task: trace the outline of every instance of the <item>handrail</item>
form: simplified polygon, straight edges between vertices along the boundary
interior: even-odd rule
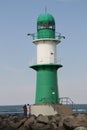
[[[78,105],[73,102],[71,98],[67,97],[63,97],[59,98],[60,105],[61,104],[69,105],[75,113],[78,113]]]
[[[61,33],[56,32],[55,40],[56,39],[60,41],[61,39],[65,39],[65,36],[62,36]],[[27,36],[31,36],[33,40],[36,40],[37,38],[37,33],[28,33]]]
[[[42,57],[41,61],[43,61],[38,64],[42,63],[40,64],[44,63],[47,64],[44,62],[43,62],[45,58],[46,61],[49,61],[46,63],[52,64],[52,63],[55,64],[61,64],[62,65],[63,60],[62,62],[61,57],[56,58],[55,56],[55,60],[54,58],[55,62],[55,63],[52,62],[54,61],[51,61],[51,57],[49,60],[49,57],[44,57],[44,59]],[[31,58],[29,61],[29,66],[36,64],[37,66],[38,62],[37,64],[37,58]]]

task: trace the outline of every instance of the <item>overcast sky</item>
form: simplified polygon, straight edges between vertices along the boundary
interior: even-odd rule
[[[47,12],[53,15],[55,19],[56,27],[56,32],[59,32],[67,38],[63,40],[62,40],[60,44],[57,46],[57,57],[61,57],[61,61],[63,65],[63,68],[59,69],[58,74],[59,93],[60,97],[69,97],[76,103],[87,103],[87,0],[0,0],[0,105],[25,104],[25,103],[34,104],[35,102],[36,76],[36,72],[28,67],[31,65],[32,61],[36,59],[36,46],[32,43],[32,39],[31,37],[27,37],[27,33],[36,33],[36,27],[37,17],[41,14],[45,12],[45,7],[47,7]]]

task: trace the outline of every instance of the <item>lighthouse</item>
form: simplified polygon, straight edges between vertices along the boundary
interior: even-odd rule
[[[33,42],[36,46],[37,50],[37,59],[36,63],[29,67],[33,69],[36,71],[36,91],[35,104],[35,108],[34,105],[31,109],[31,112],[34,113],[36,112],[37,114],[36,110],[39,111],[41,105],[41,109],[45,109],[42,111],[43,112],[38,114],[44,114],[42,113],[48,109],[49,112],[49,107],[47,107],[51,104],[58,104],[59,102],[59,98],[58,83],[58,79],[57,70],[62,66],[61,64],[56,61],[58,61],[57,54],[57,45],[61,42],[61,38],[64,38],[60,33],[56,35],[55,19],[54,18],[51,14],[47,13],[46,13],[39,15],[37,19],[37,34],[30,34],[28,35],[32,35],[33,39],[32,43]]]

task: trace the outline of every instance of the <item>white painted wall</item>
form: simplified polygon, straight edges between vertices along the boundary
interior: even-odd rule
[[[37,47],[37,64],[48,64],[53,63],[54,65],[57,61],[56,47],[57,43],[56,42],[52,40],[53,41],[49,40],[41,40],[39,41],[38,41],[36,45]]]
[[[32,116],[33,114],[37,116],[40,114],[45,115],[54,115],[58,113],[58,112],[54,110],[54,108],[50,105],[32,105],[31,108],[31,112]]]

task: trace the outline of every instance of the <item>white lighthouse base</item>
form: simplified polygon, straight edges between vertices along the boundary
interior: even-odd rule
[[[44,115],[57,115],[55,114],[68,115],[73,114],[73,113],[72,109],[67,106],[68,105],[54,104],[48,104],[50,105],[46,104],[47,105],[43,104],[41,105],[31,105],[31,115],[36,115],[37,116],[41,114]]]

